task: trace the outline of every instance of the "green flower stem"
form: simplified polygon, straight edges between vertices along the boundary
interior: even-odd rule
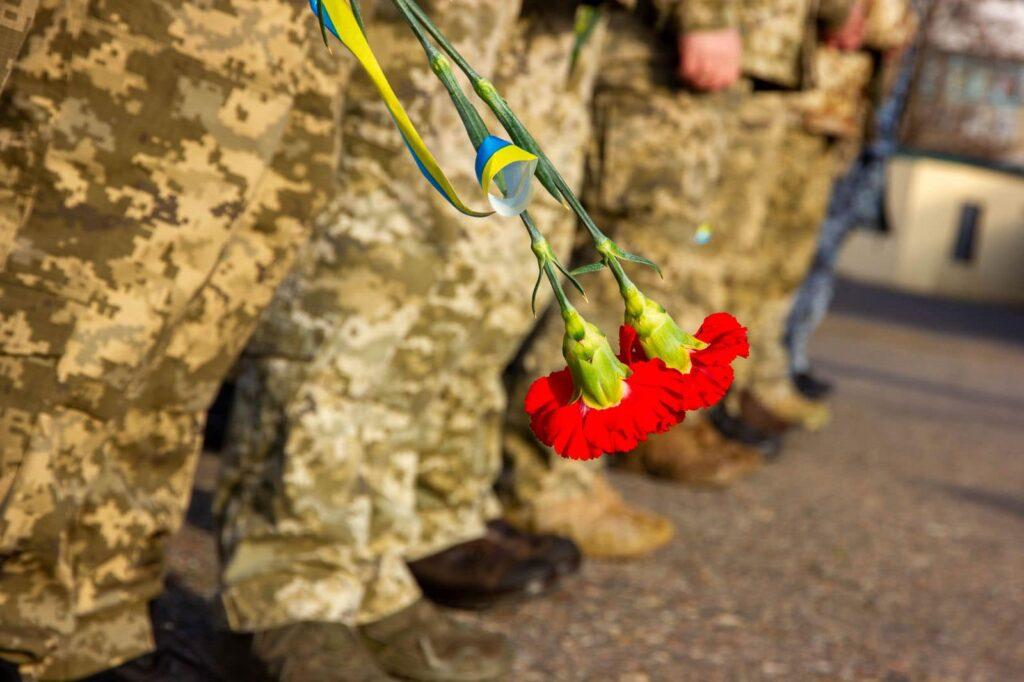
[[[630,279],[627,275],[618,259],[612,256],[605,256],[604,260],[616,279],[628,313],[639,314],[640,310],[630,310],[636,306],[637,296],[640,292],[638,288]]]
[[[465,59],[414,0],[394,0],[404,4],[413,12],[419,24],[423,27],[469,79],[476,93],[484,100],[517,145],[538,156],[539,162],[536,174],[538,179],[548,192],[559,202],[562,198],[553,172],[553,167],[543,154],[535,140],[519,121],[489,80],[480,75]]]
[[[565,273],[565,269],[560,266],[550,245],[536,227],[530,215],[525,211],[521,217],[531,239],[531,248],[536,257],[540,271],[537,282],[539,286],[540,273],[546,276],[552,289],[560,308],[563,312],[574,309],[568,299],[560,280],[559,272]],[[535,300],[537,286],[535,285],[532,304],[536,313]],[[570,280],[579,287],[573,278],[569,276]]]
[[[478,150],[489,134],[488,128],[477,110],[459,85],[448,59],[433,45],[407,0],[394,0],[395,6],[403,16],[425,51],[432,70],[447,91],[458,112],[474,148]],[[563,310],[569,304],[557,273],[562,272],[585,298],[585,293],[579,282],[559,262],[528,212],[524,211],[520,216],[531,239],[531,247],[538,260],[539,274],[530,302],[536,313],[536,293],[542,276],[546,275]],[[499,188],[505,192],[504,180],[500,175],[494,179]]]
[[[395,0],[394,4],[405,19],[421,44],[427,56],[431,69],[447,90],[468,133],[474,149],[478,149],[489,134],[487,126],[458,83],[448,60],[430,41],[416,17],[404,0]]]
[[[647,265],[661,273],[657,265],[645,258],[625,253],[599,229],[574,192],[549,159],[491,82],[479,74],[465,59],[419,6],[415,0],[393,0],[403,5],[414,15],[417,22],[436,42],[469,79],[475,91],[493,112],[517,145],[536,155],[539,160],[537,175],[539,181],[557,200],[566,202],[577,215],[590,235],[597,250],[603,254],[605,261],[616,261],[620,258]]]

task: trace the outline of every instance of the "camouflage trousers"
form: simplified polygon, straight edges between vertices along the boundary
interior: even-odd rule
[[[164,542],[179,527],[188,501],[206,407],[301,243],[336,162],[333,119],[339,88],[334,64],[317,65],[307,57],[315,30],[302,3],[271,0],[218,2],[215,8],[168,0],[43,0],[0,107],[0,554],[0,656],[18,664],[28,679],[66,679],[85,675],[145,653],[154,645],[146,605],[162,588]]]
[[[420,598],[405,563],[482,535],[485,521],[500,512],[491,491],[499,466],[500,421],[506,408],[501,373],[531,325],[529,297],[537,266],[519,220],[464,218],[437,196],[420,176],[367,83],[355,78],[344,120],[343,187],[316,225],[315,236],[268,312],[242,363],[229,453],[218,501],[225,557],[223,601],[232,627],[249,631],[306,619],[360,624],[377,620]],[[496,83],[542,143],[550,139],[548,153],[574,182],[581,173],[587,119],[582,101],[590,76],[567,79],[573,13],[563,5],[526,14],[515,23],[519,3],[502,0],[440,2],[430,13],[482,73],[497,71]],[[480,197],[472,171],[472,147],[446,94],[427,68],[419,45],[394,16],[383,12],[368,30],[384,66],[412,116],[464,197]],[[567,251],[573,227],[572,216],[545,195],[537,195],[532,212],[558,252]]]
[[[585,202],[597,221],[624,249],[650,257],[662,267],[664,279],[648,268],[632,265],[629,274],[643,291],[666,307],[685,328],[696,329],[707,314],[730,309],[734,300],[733,283],[759,244],[773,172],[761,164],[765,153],[779,143],[783,129],[782,103],[777,96],[752,94],[743,89],[717,96],[688,94],[672,84],[670,59],[651,52],[652,34],[625,14],[611,23],[594,109],[595,137],[588,160]],[[504,445],[515,467],[511,504],[526,514],[588,494],[601,470],[599,465],[560,460],[535,440],[520,407],[531,380],[565,365],[559,351],[563,326],[556,310],[544,316],[517,367]],[[615,340],[623,318],[623,305],[614,279],[605,271],[583,280],[591,302],[580,304],[580,311]],[[713,226],[713,239],[705,245],[694,238],[697,227],[706,222]],[[579,264],[595,259],[590,247],[582,249]]]
[[[788,352],[784,344],[786,321],[796,295],[809,270],[841,155],[845,155],[845,147],[822,135],[808,131],[796,120],[790,117],[781,141],[770,158],[778,173],[768,193],[767,210],[752,257],[735,284],[733,311],[748,327],[751,346],[750,359],[738,369],[731,401],[738,400],[746,390],[771,409],[773,403],[792,392],[789,370]],[[783,95],[787,105],[800,94]]]

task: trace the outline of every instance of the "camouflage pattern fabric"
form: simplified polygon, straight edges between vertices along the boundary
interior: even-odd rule
[[[652,7],[659,25],[670,25],[680,33],[734,29],[740,32],[743,44],[742,69],[746,76],[776,86],[789,89],[809,87],[813,76],[818,22],[830,27],[844,23],[855,0],[638,0],[637,9],[643,14],[645,9]]]
[[[743,3],[742,0],[651,0],[662,17],[671,18],[680,32],[707,31],[734,28],[738,26]]]
[[[664,305],[685,328],[696,329],[706,315],[731,306],[731,284],[758,242],[766,207],[772,167],[763,165],[764,153],[780,141],[784,121],[780,99],[772,94],[752,96],[746,86],[718,95],[693,94],[675,85],[672,37],[663,40],[639,15],[617,11],[611,18],[594,101],[595,137],[588,160],[585,200],[596,220],[625,249],[648,256],[660,264],[665,279],[645,267],[629,266],[630,276],[649,295]],[[510,503],[518,515],[531,506],[542,514],[544,507],[587,494],[599,475],[600,467],[562,460],[535,441],[522,410],[522,401],[532,379],[564,366],[559,344],[563,329],[558,312],[546,314],[519,359],[504,444],[516,471]],[[577,301],[584,314],[614,340],[623,319],[623,305],[613,278],[605,271],[583,279],[591,302]],[[701,245],[694,235],[698,227],[706,222],[713,226],[712,242]],[[578,264],[593,259],[593,251],[583,247]]]
[[[845,52],[823,46],[817,50],[815,61],[815,87],[799,99],[798,106],[803,118],[803,128],[821,135],[848,139],[862,137],[867,117],[868,95],[873,73],[873,58],[865,52]]]
[[[316,31],[304,6],[282,0],[226,1],[211,6],[156,0],[44,0],[7,87],[0,114],[0,247],[0,557],[0,652],[30,679],[66,679],[85,675],[146,653],[153,645],[146,603],[162,589],[163,542],[179,527],[187,504],[207,405],[305,234],[321,186],[332,174],[337,77],[306,57]]]
[[[6,0],[0,11],[0,90],[2,90],[13,67],[31,25],[39,4],[39,0]]]
[[[813,52],[813,42],[809,38],[816,29],[814,12],[816,0],[747,0],[744,4],[739,27],[743,42],[742,66],[744,74],[762,81],[787,88],[798,88],[808,83],[810,65],[809,60]]]
[[[500,421],[506,405],[500,374],[531,325],[529,294],[537,266],[519,220],[474,220],[458,215],[424,183],[367,82],[355,78],[343,123],[346,152],[342,161],[341,186],[293,274],[282,287],[242,363],[232,427],[232,446],[219,497],[226,563],[223,599],[232,628],[252,631],[299,620],[371,623],[399,610],[420,596],[403,563],[482,535],[485,521],[499,513],[491,488],[499,468]],[[437,2],[426,9],[481,73],[497,72],[497,84],[561,169],[580,169],[587,130],[582,94],[592,76],[582,64],[570,82],[568,71],[574,3],[527,2],[517,25],[519,3],[503,0]],[[371,41],[405,105],[463,196],[480,196],[473,171],[472,148],[446,94],[427,67],[420,46],[392,10],[382,10],[369,27]],[[540,192],[531,210],[558,252],[567,252],[574,224],[572,215]]]
[[[734,285],[732,311],[747,325],[751,344],[750,358],[738,371],[731,398],[736,399],[748,390],[770,409],[784,410],[780,400],[795,401],[789,379],[787,354],[782,343],[786,318],[794,297],[810,266],[819,226],[825,214],[836,169],[836,146],[823,136],[806,131],[795,115],[785,131],[781,142],[767,158],[777,170],[777,176],[769,192],[764,223],[751,256]],[[788,100],[800,95],[783,95]]]

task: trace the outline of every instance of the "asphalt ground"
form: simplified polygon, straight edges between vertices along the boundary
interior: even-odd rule
[[[698,491],[630,474],[611,474],[627,498],[670,517],[678,528],[674,542],[648,559],[627,563],[587,561],[581,573],[547,595],[463,617],[508,634],[518,648],[514,680],[864,680],[1024,680],[1024,311],[924,299],[843,283],[835,310],[816,337],[813,352],[821,372],[837,382],[832,423],[821,432],[789,435],[782,458],[725,492]],[[209,604],[216,590],[216,553],[209,508],[217,461],[205,456],[186,527],[171,541],[169,593],[157,603],[157,621],[162,635],[212,641],[218,637]],[[228,676],[246,680],[249,674],[232,669]]]

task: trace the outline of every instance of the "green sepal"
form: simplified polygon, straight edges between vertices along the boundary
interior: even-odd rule
[[[600,261],[579,267],[571,271],[571,274],[575,276],[579,276],[599,271],[605,267],[605,261]]]
[[[576,278],[573,273],[569,272],[560,262],[557,258],[553,258],[553,263],[558,270],[567,278],[584,298],[585,300],[589,300],[584,289],[581,284]]]
[[[349,0],[354,18],[361,32],[366,36],[366,31],[362,16],[360,4],[359,0]]]
[[[650,267],[658,273],[659,277],[664,278],[664,276],[659,266],[651,260],[645,257],[623,251],[620,249],[617,255],[621,259],[640,264]]]
[[[604,409],[618,404],[625,395],[625,380],[630,374],[630,369],[617,358],[604,334],[594,325],[588,322],[573,308],[563,309],[562,315],[565,326],[565,334],[563,338],[563,354],[581,399],[589,406],[596,409]]]
[[[543,267],[538,264],[538,275],[531,296],[531,309],[535,318],[537,314],[536,307],[536,299],[544,273]]]
[[[328,37],[328,32],[326,26],[325,15],[326,11],[325,6],[322,0],[317,0],[317,12],[316,12],[323,43],[327,46],[329,50],[331,49]]]
[[[633,285],[622,291],[626,307],[625,322],[636,330],[640,343],[648,357],[661,359],[667,366],[686,374],[691,368],[690,352],[707,347],[707,344],[685,332],[665,310],[663,306],[646,296]]]

